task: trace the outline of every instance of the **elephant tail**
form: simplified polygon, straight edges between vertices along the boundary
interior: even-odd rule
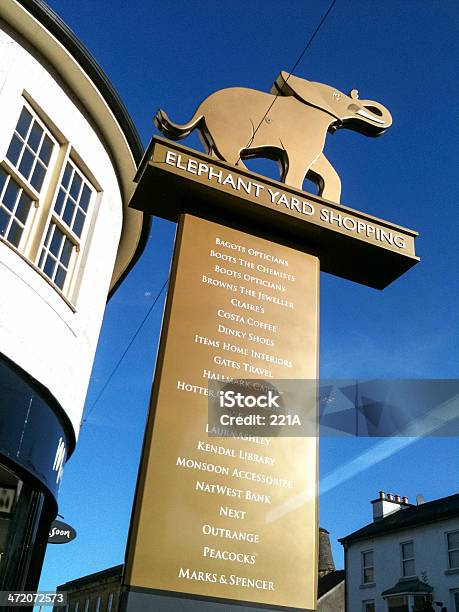
[[[154,118],[154,122],[159,131],[163,133],[167,137],[173,140],[180,140],[188,136],[198,125],[203,120],[203,115],[195,115],[188,124],[180,125],[172,123],[163,109],[159,109]]]

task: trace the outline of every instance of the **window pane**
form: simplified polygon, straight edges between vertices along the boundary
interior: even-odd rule
[[[0,195],[2,191],[6,181],[8,177],[8,175],[5,170],[1,167],[0,168]]]
[[[415,574],[415,569],[414,560],[410,560],[408,561],[404,561],[403,564],[403,576],[414,576]]]
[[[16,165],[22,148],[23,144],[15,134],[13,137],[9,146],[6,156],[9,161],[14,165]]]
[[[81,235],[86,216],[84,214],[81,210],[78,210],[77,214],[76,215],[73,227],[73,230],[78,237],[81,237]]]
[[[459,550],[455,551],[449,552],[449,567],[452,568],[459,568]]]
[[[0,556],[2,568],[9,563],[14,563],[18,551],[25,545],[27,530],[32,521],[26,516],[26,509],[32,514],[32,509],[27,497],[30,496],[31,490],[27,485],[19,480],[15,474],[2,465],[0,465]],[[15,397],[6,388],[2,383],[2,391],[6,396]],[[7,610],[10,606],[1,606],[3,610]],[[35,514],[35,518],[40,514]],[[6,584],[2,582],[2,587]]]
[[[374,577],[373,568],[366,568],[368,569],[364,569],[364,583],[371,583],[374,581]]]
[[[402,544],[402,555],[403,559],[409,559],[414,557],[414,547],[413,542],[410,542]]]
[[[417,611],[420,612],[424,612],[427,610],[432,610],[432,595],[414,595],[413,598],[414,607],[413,608],[413,612]]]
[[[30,112],[24,107],[21,112],[21,114],[17,125],[16,130],[19,134],[25,138],[31,122],[32,116]]]
[[[4,208],[0,208],[0,234],[4,237],[5,237],[5,233],[11,217]]]
[[[68,238],[66,238],[62,252],[60,259],[60,260],[65,267],[69,267],[68,266],[73,248],[73,246],[71,242]]]
[[[366,567],[374,565],[373,564],[373,553],[374,552],[371,551],[363,553],[364,566]]]
[[[23,229],[17,222],[18,221],[13,221],[13,222],[8,233],[7,239],[15,246],[17,247],[19,244],[22,235]]]
[[[70,198],[68,198],[64,213],[62,218],[69,227],[71,227],[73,216],[75,209],[75,205]]]
[[[69,183],[72,173],[72,168],[71,166],[68,162],[61,182],[61,183],[63,187],[68,188]]]
[[[34,160],[35,159],[33,155],[30,150],[26,146],[19,166],[19,170],[24,177],[28,179],[31,171]]]
[[[38,191],[40,191],[42,186],[46,171],[46,170],[38,160],[30,180],[31,185]]]
[[[54,208],[55,212],[59,215],[63,214],[62,213],[63,206],[65,197],[65,192],[61,189],[60,189],[58,194]]]
[[[57,286],[61,289],[63,289],[67,271],[61,266],[58,266],[58,268],[54,281]]]
[[[389,612],[409,612],[408,605],[408,600],[406,596],[402,596],[400,597],[394,597],[388,598],[388,608]]]
[[[54,271],[56,263],[54,259],[49,255],[48,256],[45,265],[43,269],[44,273],[51,278],[52,278]]]
[[[63,236],[62,231],[61,233],[55,225],[54,227],[54,232],[49,249],[56,257],[57,258],[59,254],[60,249],[62,242]]]
[[[75,199],[73,200],[78,200],[79,195],[82,182],[82,180],[80,176],[76,173],[75,172],[72,182],[70,190],[70,195]]]
[[[51,155],[54,146],[50,138],[46,135],[45,136],[40,151],[39,156],[46,166],[48,165]]]
[[[24,224],[26,222],[32,202],[32,200],[22,191],[19,201],[15,214],[16,217]]]
[[[450,533],[447,535],[448,543],[448,549],[459,549],[459,531],[455,531],[457,532]]]
[[[82,191],[81,197],[79,203],[80,207],[86,212],[87,211],[91,195],[91,191],[89,187],[85,184]]]
[[[5,206],[11,210],[13,210],[15,206],[16,202],[20,189],[14,180],[10,176],[10,180],[7,187],[4,195],[2,201]]]
[[[43,130],[35,120],[27,142],[28,144],[33,150],[33,151],[38,152],[38,150],[41,140],[43,134]]]

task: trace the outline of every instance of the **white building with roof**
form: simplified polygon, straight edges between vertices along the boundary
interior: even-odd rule
[[[421,498],[417,505],[409,504],[408,499],[380,491],[378,499],[372,500],[373,512],[373,522],[340,539],[345,551],[346,612],[422,612],[434,610],[440,612],[459,612],[459,494],[423,503]]]

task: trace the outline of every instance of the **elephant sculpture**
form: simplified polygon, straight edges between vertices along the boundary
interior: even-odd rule
[[[213,93],[202,102],[189,123],[180,126],[171,122],[163,110],[159,110],[155,117],[155,124],[164,135],[174,140],[181,140],[197,128],[209,155],[236,165],[244,165],[242,160],[257,157],[266,157],[279,162],[282,182],[301,189],[305,176],[317,184],[319,195],[329,200],[340,203],[341,181],[336,171],[323,154],[326,134],[341,128],[348,128],[369,136],[378,136],[392,125],[391,113],[381,104],[368,100],[360,100],[356,89],[346,95],[327,85],[305,80],[282,71],[276,80],[270,93],[246,88],[227,88]]]

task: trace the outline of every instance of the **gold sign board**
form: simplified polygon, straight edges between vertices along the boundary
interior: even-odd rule
[[[317,437],[209,437],[207,418],[209,381],[224,379],[317,379],[318,370],[318,310],[319,260],[315,257],[191,215],[181,216],[168,298],[129,540],[124,583],[128,587],[306,610],[316,609],[317,564]]]

